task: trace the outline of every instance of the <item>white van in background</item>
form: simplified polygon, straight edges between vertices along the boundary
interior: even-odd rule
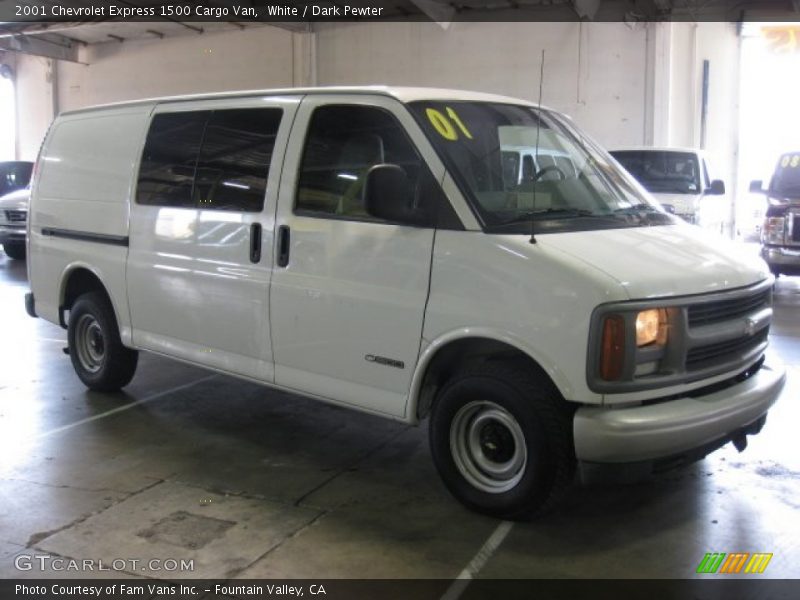
[[[690,223],[698,225],[721,234],[729,214],[729,204],[724,198],[726,191],[724,181],[711,178],[707,159],[704,153],[698,149],[637,147],[612,150],[611,154],[629,172],[667,209]]]
[[[743,450],[747,435],[759,432],[784,383],[784,370],[766,360],[773,280],[764,263],[665,213],[606,153],[562,115],[514,98],[449,90],[374,87],[276,90],[147,100],[67,112],[56,118],[43,144],[33,188],[28,229],[30,293],[26,297],[27,311],[67,328],[70,358],[78,376],[91,390],[117,391],[134,377],[139,350],[153,352],[238,377],[411,424],[428,418],[432,457],[446,485],[466,505],[489,514],[518,519],[550,507],[572,481],[576,466],[629,465],[655,470],[695,459],[730,441]],[[516,181],[505,178],[503,145],[543,149],[531,177]]]

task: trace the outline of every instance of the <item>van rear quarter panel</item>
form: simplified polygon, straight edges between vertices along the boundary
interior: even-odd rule
[[[36,299],[37,312],[44,318],[57,323],[66,277],[75,268],[84,267],[95,273],[106,287],[114,306],[124,343],[130,344],[130,323],[125,282],[126,246],[42,235],[43,227],[78,233],[99,234],[124,238],[128,237],[130,200],[135,188],[136,172],[153,104],[143,104],[134,106],[83,111],[59,116],[51,128],[42,148],[31,201],[30,216],[30,284]]]

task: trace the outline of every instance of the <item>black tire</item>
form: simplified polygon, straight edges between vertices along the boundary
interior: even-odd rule
[[[24,260],[26,257],[26,246],[24,242],[8,242],[3,245],[3,248],[8,257],[15,260]]]
[[[439,392],[432,410],[429,428],[430,445],[434,462],[447,488],[460,501],[471,509],[496,517],[517,520],[528,519],[551,509],[574,479],[575,465],[572,425],[573,411],[548,379],[524,367],[495,361],[478,363],[467,367],[450,379]],[[521,434],[525,443],[516,442]],[[497,467],[499,475],[489,473]],[[483,471],[481,463],[490,469]],[[508,471],[499,474],[501,467]]]
[[[102,292],[90,292],[80,296],[75,302],[70,311],[68,329],[68,341],[71,360],[76,373],[81,380],[89,389],[104,392],[117,391],[129,383],[135,374],[138,361],[138,352],[125,347],[121,341],[114,311],[107,297]]]

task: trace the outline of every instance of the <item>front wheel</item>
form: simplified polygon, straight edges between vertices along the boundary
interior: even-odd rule
[[[15,260],[24,260],[26,257],[26,247],[24,242],[8,242],[3,245],[3,248],[8,257]]]
[[[80,296],[75,302],[70,311],[68,330],[68,342],[72,364],[78,376],[85,385],[92,390],[107,392],[116,391],[128,384],[134,375],[138,361],[138,353],[126,347],[122,344],[113,308],[104,294],[97,292],[91,292]]]
[[[562,493],[572,483],[575,462],[572,435],[572,412],[550,382],[526,368],[491,362],[485,362],[465,369],[453,377],[441,390],[432,409],[429,434],[434,462],[446,486],[457,499],[474,510],[501,518],[524,519],[546,511],[554,505]]]

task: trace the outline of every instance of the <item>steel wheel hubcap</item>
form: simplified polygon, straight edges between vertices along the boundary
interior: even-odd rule
[[[92,373],[98,372],[102,367],[105,357],[105,350],[106,346],[103,332],[97,320],[91,315],[87,314],[81,316],[76,324],[75,349],[77,357],[82,367],[86,370]]]
[[[496,403],[488,401],[473,401],[460,408],[453,419],[450,430],[450,451],[456,466],[463,477],[475,488],[488,493],[503,493],[515,487],[519,482],[524,474],[527,461],[527,447],[521,427],[513,415]]]

